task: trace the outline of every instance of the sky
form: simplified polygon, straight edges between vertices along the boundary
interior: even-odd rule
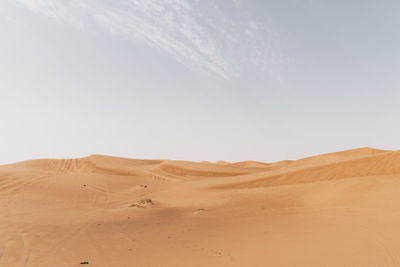
[[[144,158],[225,161],[257,160],[267,162],[298,158],[359,147],[372,147],[382,149],[400,149],[400,77],[400,16],[399,1],[341,0],[336,1],[318,0],[203,0],[1,0],[0,5],[0,164],[36,158],[71,158],[102,154],[133,158]]]

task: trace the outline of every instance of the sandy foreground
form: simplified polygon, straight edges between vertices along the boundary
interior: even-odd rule
[[[386,151],[363,148],[291,161],[268,163],[253,162],[225,163],[125,159],[98,155],[76,159],[54,160],[35,160],[0,166],[0,266],[233,266],[400,266],[400,151]]]

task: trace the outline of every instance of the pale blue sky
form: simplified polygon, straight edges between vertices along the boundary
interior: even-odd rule
[[[400,146],[398,119],[400,112],[400,52],[400,4],[396,1],[346,1],[296,0],[274,1],[238,0],[116,0],[1,0],[0,9],[0,164],[35,158],[61,158],[79,157],[96,153],[135,158],[159,158],[197,160],[245,160],[276,161],[365,146],[397,150]]]

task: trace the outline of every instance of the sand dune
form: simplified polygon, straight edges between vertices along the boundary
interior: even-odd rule
[[[224,162],[196,162],[165,160],[142,160],[93,155],[84,158],[33,160],[0,166],[0,266],[81,266],[81,262],[88,262],[90,266],[400,266],[400,214],[398,206],[400,202],[400,151],[388,151],[363,148],[316,156],[299,160],[270,163],[247,161],[234,163]]]

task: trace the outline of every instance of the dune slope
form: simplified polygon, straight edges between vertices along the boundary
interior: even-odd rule
[[[249,161],[235,163],[221,162],[196,162],[165,160],[138,160],[95,155],[77,159],[62,159],[34,160],[0,166],[0,266],[81,266],[80,262],[88,262],[90,266],[400,266],[400,214],[398,206],[400,202],[400,152],[364,148],[316,156],[300,160],[269,163]]]

